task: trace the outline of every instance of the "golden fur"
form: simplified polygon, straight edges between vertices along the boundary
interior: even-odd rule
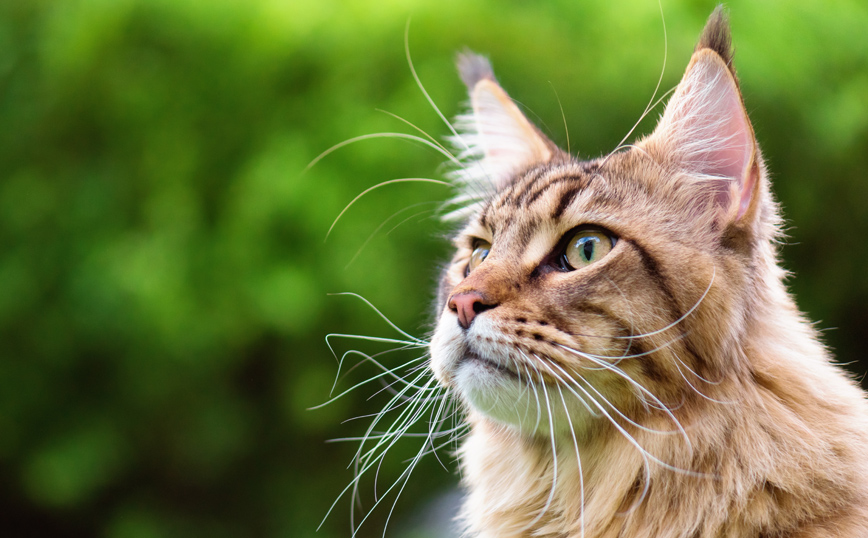
[[[785,289],[777,255],[780,216],[732,68],[727,23],[719,8],[712,16],[682,80],[652,135],[597,160],[580,162],[553,146],[520,112],[501,89],[485,59],[467,54],[459,61],[474,109],[464,120],[459,143],[469,164],[455,175],[465,188],[459,199],[466,225],[454,240],[457,251],[441,282],[438,322],[431,343],[432,367],[438,380],[465,401],[471,431],[460,452],[463,475],[469,494],[461,516],[469,535],[483,538],[534,537],[868,537],[868,410],[863,392],[835,364]],[[587,224],[615,237],[612,251],[578,271],[558,264],[567,236]],[[482,263],[468,272],[468,259],[481,243],[492,245]]]

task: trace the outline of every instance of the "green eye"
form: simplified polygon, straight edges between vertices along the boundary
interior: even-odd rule
[[[474,249],[471,255],[465,274],[468,274],[476,268],[488,255],[491,247],[490,243],[478,239],[474,244]]]
[[[600,230],[583,230],[577,232],[572,236],[567,244],[562,260],[567,270],[580,269],[589,265],[599,260],[611,251],[614,245],[614,240],[607,234]]]

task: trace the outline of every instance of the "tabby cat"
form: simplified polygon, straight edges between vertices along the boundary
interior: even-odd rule
[[[496,81],[487,59],[468,53],[459,57],[459,71],[470,92],[472,112],[460,119],[457,140],[466,164],[454,174],[462,189],[458,214],[464,227],[454,238],[456,253],[439,283],[437,324],[430,343],[430,363],[437,381],[464,404],[470,431],[459,450],[462,474],[468,495],[460,517],[468,535],[483,538],[534,537],[868,537],[868,409],[863,391],[837,366],[787,292],[777,254],[781,219],[733,68],[729,25],[720,7],[711,16],[682,78],[653,133],[596,160],[580,161],[558,148],[527,120]]]

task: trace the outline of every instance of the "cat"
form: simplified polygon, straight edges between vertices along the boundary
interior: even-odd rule
[[[437,294],[437,317],[430,344],[430,366],[440,386],[461,401],[470,429],[458,453],[467,494],[460,516],[467,535],[480,538],[539,537],[868,537],[868,403],[855,382],[836,365],[786,290],[778,257],[781,217],[735,75],[728,19],[720,6],[711,14],[684,74],[652,133],[601,158],[582,162],[561,150],[527,119],[498,84],[488,60],[469,52],[459,56],[459,72],[469,91],[473,111],[460,118],[455,142],[464,163],[452,178],[462,187],[450,217],[461,222],[451,263],[444,269]]]

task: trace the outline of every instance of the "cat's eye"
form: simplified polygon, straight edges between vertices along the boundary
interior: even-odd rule
[[[465,276],[472,271],[488,256],[491,246],[488,242],[481,240],[476,240],[474,243],[473,250],[465,272]]]
[[[580,269],[589,265],[599,260],[611,251],[614,245],[615,241],[613,237],[599,229],[588,229],[581,230],[572,235],[567,244],[562,259],[565,269],[571,270]]]

